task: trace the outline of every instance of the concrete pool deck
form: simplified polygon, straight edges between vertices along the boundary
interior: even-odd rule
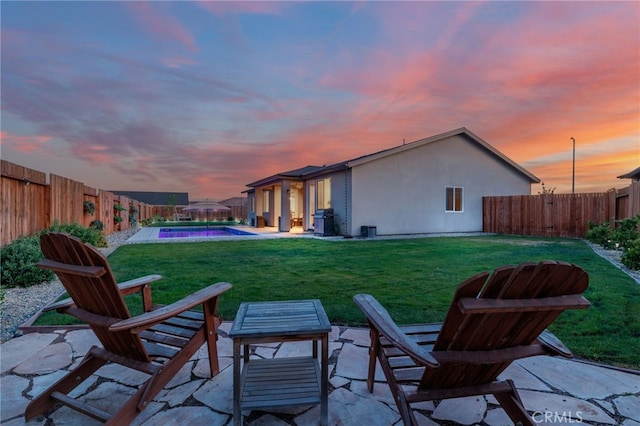
[[[159,233],[161,229],[168,228],[172,228],[169,224],[165,227],[142,227],[139,231],[124,242],[124,244],[151,243],[197,242],[202,241],[206,241],[210,242],[217,241],[243,240],[252,239],[277,238],[314,237],[313,233],[300,231],[298,232],[281,232],[275,227],[269,227],[259,228],[241,225],[225,226],[226,227],[250,233],[255,235],[237,235],[206,237],[197,236],[191,237],[159,238]],[[205,227],[203,225],[195,227]]]

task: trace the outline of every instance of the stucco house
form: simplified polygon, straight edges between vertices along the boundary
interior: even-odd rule
[[[247,184],[248,216],[249,223],[255,226],[275,226],[281,231],[298,230],[313,230],[319,219],[318,213],[332,212],[335,234],[347,236],[361,236],[364,231],[374,230],[377,235],[474,232],[482,231],[482,197],[487,196],[510,195],[531,195],[531,183],[540,183],[539,179],[466,128],[460,128],[448,132],[353,159],[325,166],[309,166],[276,174]],[[330,222],[320,221],[323,226]]]

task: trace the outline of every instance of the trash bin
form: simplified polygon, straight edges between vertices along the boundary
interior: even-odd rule
[[[257,216],[257,223],[256,227],[258,228],[262,228],[265,227],[265,220],[263,216]]]
[[[324,236],[331,236],[335,235],[334,228],[334,216],[333,209],[320,209],[315,211],[314,218],[314,234]]]
[[[377,227],[375,226],[361,226],[361,237],[364,238],[375,238],[377,235]]]

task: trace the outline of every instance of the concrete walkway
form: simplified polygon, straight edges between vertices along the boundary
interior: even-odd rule
[[[538,423],[575,423],[631,426],[640,424],[640,375],[594,365],[548,357],[536,357],[517,361],[502,376],[514,379],[526,407]],[[31,333],[0,344],[1,425],[25,425],[23,415],[27,403],[79,361],[92,345],[99,343],[90,330],[60,331],[50,333]],[[134,424],[149,425],[228,425],[232,423],[232,342],[226,335],[232,323],[224,322],[220,329],[219,350],[222,372],[213,379],[207,379],[206,350],[201,350],[138,417]],[[329,425],[399,426],[400,418],[386,383],[376,384],[373,395],[366,390],[368,330],[334,327],[330,336],[330,352]],[[419,404],[414,409],[422,424],[507,425],[512,424],[493,396],[464,398]],[[112,403],[121,401],[146,379],[145,375],[117,366],[110,365],[98,370],[98,376],[76,391],[104,411],[113,411]],[[319,425],[319,406],[306,406],[267,412],[245,412],[244,423],[251,425]],[[32,425],[88,425],[99,424],[64,407],[28,423]],[[256,348],[256,356],[264,358],[304,355],[311,353],[309,342],[264,345]],[[378,371],[379,381],[384,382],[382,372]]]

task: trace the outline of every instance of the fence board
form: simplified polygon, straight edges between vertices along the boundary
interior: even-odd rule
[[[83,200],[84,202],[84,184],[80,182],[53,174],[50,174],[50,181],[51,201],[50,206],[51,218],[52,222],[67,223],[83,223],[84,209]]]
[[[0,188],[2,199],[0,205],[0,245],[4,245],[21,236],[27,236],[37,232],[47,226],[49,222],[48,197],[48,186],[46,180],[46,174],[12,163],[2,160],[0,164],[1,175],[0,180]]]
[[[628,211],[627,216],[632,217],[640,214],[640,181],[634,180],[629,188],[629,196]]]

